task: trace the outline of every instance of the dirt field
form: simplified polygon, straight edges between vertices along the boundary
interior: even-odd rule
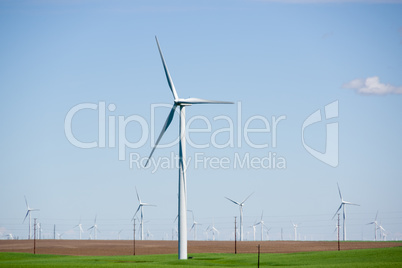
[[[133,241],[122,240],[36,240],[36,254],[82,255],[133,255]],[[319,241],[253,241],[237,241],[237,253],[253,253],[257,251],[257,245],[261,243],[261,252],[266,253],[284,253],[312,251],[326,251],[337,250],[337,242]],[[188,252],[190,257],[192,253],[230,253],[234,252],[234,241],[188,241]],[[136,255],[157,254],[177,254],[177,241],[136,241]],[[22,252],[33,253],[34,240],[0,240],[0,252]],[[341,242],[341,250],[360,249],[402,246],[402,242]]]

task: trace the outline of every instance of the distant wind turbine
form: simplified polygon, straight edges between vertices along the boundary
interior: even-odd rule
[[[292,222],[292,223],[294,230],[294,240],[297,241],[297,232],[298,224],[296,224]]]
[[[256,223],[256,225],[260,225],[261,227],[261,241],[263,241],[263,229],[266,228],[268,234],[269,229],[270,230],[265,224],[263,220],[263,213],[262,211],[260,222]]]
[[[377,240],[377,231],[379,228],[378,221],[377,223],[378,210],[375,217],[375,220],[374,221],[367,224],[368,225],[369,225],[373,224],[374,226],[374,237],[376,242]]]
[[[140,197],[138,193],[137,188],[135,188],[137,196],[138,202],[139,200],[139,205],[132,219],[132,221],[133,221],[135,217],[139,210],[141,215],[140,222],[140,240],[144,240],[144,231],[143,227],[144,223],[144,218],[143,207],[146,206],[154,206],[156,205],[146,203],[141,201]]]
[[[219,234],[219,230],[215,228],[214,224],[214,220],[212,226],[208,226],[206,230],[208,231],[209,230],[212,234],[212,240],[215,241],[215,233],[218,234]]]
[[[380,230],[381,240],[386,241],[387,233],[386,231],[382,226],[380,222],[379,228]]]
[[[57,233],[58,239],[61,240],[63,235],[64,235],[64,233],[58,234],[60,233]]]
[[[14,240],[14,238],[12,234],[13,233],[8,233],[7,235],[3,235],[4,238],[5,236],[7,240]]]
[[[81,220],[81,218],[78,225],[77,223],[77,225],[72,228],[74,228],[78,227],[79,229],[79,238],[81,241],[82,235],[83,231],[84,232],[82,227]]]
[[[29,234],[28,239],[31,239],[31,212],[34,211],[39,211],[39,209],[34,209],[29,207],[29,205],[25,196],[24,195],[26,205],[27,207],[27,211],[24,219],[23,222],[24,223],[26,218],[27,218],[28,215],[29,217]]]
[[[192,213],[193,221],[192,228],[191,226],[190,233],[194,228],[194,240],[197,240],[197,225],[201,225],[201,224],[195,221],[195,219],[194,214],[192,210],[187,210]]]
[[[94,225],[87,229],[89,230],[93,230],[94,232],[94,240],[98,239],[97,238],[97,232],[101,232],[98,230],[98,227],[96,221],[97,217],[96,215],[94,222]]]
[[[178,237],[178,259],[187,259],[187,214],[186,169],[186,155],[185,110],[186,106],[190,106],[194,104],[233,104],[232,102],[216,101],[194,98],[183,99],[179,98],[161,51],[159,44],[158,39],[155,37],[158,48],[164,69],[166,78],[174,99],[174,103],[158,138],[151,152],[148,160],[145,165],[146,167],[154,151],[162,137],[168,128],[172,121],[177,107],[180,107],[179,140],[179,178],[178,215],[178,228],[179,232]]]
[[[248,227],[252,227],[253,229],[253,241],[257,240],[256,239],[256,235],[255,237],[256,231],[256,229],[257,223],[254,224]]]
[[[346,239],[346,223],[345,225],[346,217],[345,206],[347,205],[351,205],[360,206],[360,205],[349,202],[344,200],[342,196],[341,191],[339,187],[339,184],[337,184],[338,188],[339,195],[341,200],[341,203],[338,209],[335,213],[332,219],[334,219],[334,218],[338,212],[342,209],[343,209],[343,241],[347,240]]]
[[[235,204],[239,206],[240,212],[240,241],[243,241],[243,208],[245,201],[254,193],[252,193],[241,202],[238,202],[231,199],[227,197],[224,197]]]

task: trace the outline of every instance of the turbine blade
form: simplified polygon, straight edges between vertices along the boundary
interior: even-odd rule
[[[25,220],[30,212],[29,210],[28,210],[25,217],[24,218],[23,222],[22,223],[26,222],[25,221]]]
[[[225,197],[225,198],[234,203],[238,205],[242,205],[240,203],[233,200],[227,197]]]
[[[137,198],[140,203],[141,203],[141,201],[136,187],[135,187]]]
[[[241,204],[245,204],[243,203],[255,192],[252,193],[246,198],[241,202]]]
[[[343,203],[348,205],[352,205],[359,206],[361,205],[353,203],[345,201]]]
[[[25,195],[24,197],[27,208],[29,208],[29,206]]]
[[[333,217],[332,218],[333,220],[334,218],[341,208],[342,208],[343,204],[342,202],[338,209],[335,213]]]
[[[339,195],[340,195],[340,199],[343,200],[342,195],[340,189],[339,184],[337,183]]]
[[[185,98],[187,99],[182,99],[178,100],[179,103],[188,104],[233,104],[233,102],[223,101],[208,100],[204,99],[196,98]]]
[[[141,203],[142,206],[155,206],[156,208],[157,205],[146,203]]]
[[[178,98],[177,92],[176,91],[172,80],[166,64],[160,47],[157,37],[155,36],[156,41],[160,55],[163,65],[165,73],[167,80],[168,83],[174,98],[174,100],[177,100]]]
[[[375,221],[377,221],[378,211],[377,209],[376,218],[375,216]]]
[[[132,220],[133,220],[139,210],[140,210],[141,206],[142,205],[139,205],[134,215]]]
[[[146,163],[145,166],[147,166],[149,161],[153,154],[153,153],[157,146],[163,135],[164,134],[171,123],[173,119],[174,113],[177,106],[178,105],[174,104],[167,118],[159,136],[154,146]]]

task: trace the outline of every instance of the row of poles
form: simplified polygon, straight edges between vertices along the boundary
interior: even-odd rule
[[[237,234],[236,236],[237,230],[237,217],[235,217],[234,226],[235,231],[234,232],[235,237],[234,242],[234,253],[237,254]],[[135,220],[134,218],[133,231],[133,254],[135,257],[136,253],[136,240],[135,236],[136,230],[136,225]],[[338,244],[338,251],[340,251],[340,235],[339,231],[340,221],[340,216],[338,213],[338,226],[337,230]],[[34,254],[36,254],[36,222],[37,218],[34,218]],[[260,260],[260,244],[258,244],[258,266],[259,268]]]

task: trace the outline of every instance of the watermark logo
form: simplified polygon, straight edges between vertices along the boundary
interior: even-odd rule
[[[306,119],[303,124],[301,133],[302,137],[302,142],[305,149],[313,156],[317,159],[333,167],[338,167],[338,122],[326,123],[326,139],[325,152],[320,152],[312,148],[306,144],[304,136],[304,132],[307,127],[314,124],[322,121],[321,110],[317,110]],[[327,120],[338,117],[338,101],[335,101],[325,106],[325,119]]]
[[[246,118],[242,111],[242,105],[239,101],[236,106],[236,114],[231,116],[220,115],[210,118],[200,115],[196,115],[188,118],[186,124],[186,144],[193,149],[202,149],[203,153],[196,153],[187,157],[187,167],[191,164],[194,168],[213,169],[287,169],[287,164],[285,156],[281,155],[278,149],[278,129],[286,124],[287,115],[273,116],[251,115]],[[150,166],[144,167],[148,159],[148,154],[155,145],[156,138],[161,126],[156,121],[157,116],[165,116],[166,109],[172,106],[168,104],[150,104],[149,118],[137,114],[129,115],[118,115],[116,104],[101,102],[95,103],[85,103],[77,104],[68,111],[65,118],[64,129],[67,140],[73,145],[81,149],[102,148],[116,148],[119,161],[127,161],[127,155],[130,169],[150,169],[153,173],[160,169],[175,169],[178,165],[178,156],[174,154],[150,158]],[[338,167],[338,124],[333,119],[338,117],[338,100],[325,106],[324,116],[319,109],[309,116],[302,125],[301,133],[303,146],[310,154],[319,160],[333,167]],[[320,152],[305,142],[305,128],[325,120],[331,120],[326,125],[326,137],[325,152]],[[158,145],[158,148],[173,148],[179,145],[179,137],[162,140]],[[243,149],[238,151],[234,150],[228,151],[229,155],[218,157],[210,154],[213,149]],[[87,133],[79,127],[79,123],[97,127]],[[141,152],[140,148],[145,147],[150,149]],[[96,117],[95,122],[87,120],[92,120]],[[84,133],[85,139],[82,139]]]

